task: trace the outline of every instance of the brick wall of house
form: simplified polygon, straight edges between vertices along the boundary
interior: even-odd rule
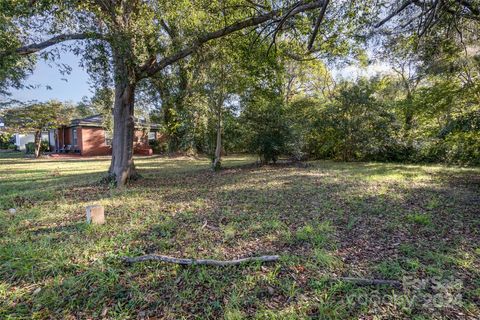
[[[103,128],[97,127],[82,127],[80,131],[83,133],[81,134],[82,140],[82,148],[81,154],[85,156],[89,156],[110,155],[111,153],[111,146],[105,145],[105,132]]]
[[[64,146],[67,145],[71,144],[71,128],[59,128],[58,131],[58,137],[61,150]]]
[[[149,144],[148,137],[148,132],[143,130],[138,130],[137,128],[134,133],[133,145],[134,149],[134,154],[145,155],[152,155],[153,151]]]
[[[136,129],[134,133],[134,139],[133,143],[134,149],[137,149],[150,148],[148,141],[148,132],[141,130]]]
[[[74,146],[75,150],[82,150],[83,145],[82,134],[82,127],[76,127],[77,129],[77,144],[78,145]]]
[[[112,151],[112,147],[105,144],[105,130],[100,127],[85,127],[77,126],[77,149],[81,151],[81,155],[86,156],[93,156],[110,155]],[[133,144],[134,150],[134,154],[145,155],[151,155],[153,152],[149,144],[147,132],[142,130],[135,130]],[[72,134],[72,127],[67,128],[58,128],[58,135],[59,147],[62,148],[66,145],[71,145],[73,141]]]

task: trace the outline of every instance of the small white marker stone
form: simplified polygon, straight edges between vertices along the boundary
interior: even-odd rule
[[[86,206],[86,215],[87,223],[90,224],[104,224],[105,222],[104,210],[103,206],[97,205]]]
[[[16,214],[16,209],[14,208],[10,208],[9,211],[9,213],[13,215],[14,214]]]

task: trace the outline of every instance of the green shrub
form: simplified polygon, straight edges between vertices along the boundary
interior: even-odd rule
[[[9,149],[9,145],[10,146],[12,141],[13,135],[8,133],[2,133],[4,132],[0,133],[0,149]]]
[[[35,143],[31,142],[30,142],[25,145],[25,150],[26,154],[34,154],[35,150]]]
[[[25,145],[26,149],[26,154],[34,154],[35,152],[35,144],[34,142],[30,142]],[[42,153],[49,150],[49,142],[45,140],[42,140],[41,143],[40,149],[40,153]]]
[[[445,161],[449,163],[467,164],[476,165],[480,165],[480,132],[476,131],[472,131],[468,132],[456,132],[451,134],[446,137],[445,142]]]
[[[285,112],[285,108],[281,101],[276,97],[267,97],[259,95],[251,103],[245,111],[243,119],[245,123],[246,150],[258,155],[263,163],[276,162],[281,155],[285,155],[290,153],[289,147],[292,135]]]
[[[317,112],[311,112],[313,116],[312,131],[309,135],[308,153],[320,158],[331,158],[344,161],[353,161],[357,160],[368,161],[399,161],[398,155],[403,155],[403,146],[394,138],[399,128],[390,104],[378,100],[375,93],[380,83],[376,81],[369,81],[364,79],[354,83],[344,82],[339,85],[339,89],[332,101],[328,102]],[[306,120],[300,119],[301,123]]]
[[[158,140],[151,140],[150,139],[149,144],[152,149],[154,154],[159,154],[164,153],[166,152],[168,148],[168,144],[166,142],[162,142]]]

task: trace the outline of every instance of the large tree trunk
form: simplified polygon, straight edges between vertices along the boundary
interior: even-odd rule
[[[222,112],[223,104],[225,99],[224,92],[223,93],[224,88],[222,87],[221,87],[219,96],[217,102],[216,109],[217,121],[216,132],[217,130],[216,144],[215,155],[213,163],[213,170],[217,170],[221,169],[221,164],[222,142]]]
[[[222,142],[222,135],[221,130],[222,132],[221,123],[221,115],[218,116],[217,125],[217,132],[216,143],[215,156],[213,164],[213,168],[215,171],[220,169],[221,167],[221,162]]]
[[[133,156],[134,119],[134,97],[135,85],[129,84],[116,88],[114,110],[114,125],[112,149],[112,156],[109,174],[115,179],[118,188],[126,184],[127,181],[137,176],[136,170],[134,165]]]
[[[408,90],[404,113],[405,117],[404,127],[405,131],[405,135],[408,136],[412,127],[413,119],[413,98],[412,94]]]
[[[35,147],[34,154],[35,158],[39,158],[41,150],[41,131],[36,131],[35,134]]]
[[[115,83],[115,98],[113,115],[114,119],[112,151],[112,157],[109,171],[109,175],[115,180],[117,187],[121,187],[125,185],[128,180],[136,178],[138,175],[135,168],[133,158],[134,117],[135,89],[136,85],[134,77],[134,72],[130,71],[125,60],[120,58],[120,55],[114,53]]]

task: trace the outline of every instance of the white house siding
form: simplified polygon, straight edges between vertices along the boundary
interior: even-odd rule
[[[27,148],[25,147],[27,143],[34,142],[34,135],[32,134],[15,134],[15,145],[18,150],[24,151]]]
[[[26,147],[25,145],[28,143],[36,141],[35,140],[35,135],[30,133],[26,134],[22,134],[16,133],[15,136],[15,145],[18,150],[25,151]],[[42,132],[42,140],[49,141],[49,133],[47,132]]]
[[[57,149],[55,141],[56,141],[55,136],[55,129],[51,129],[53,130],[49,130],[48,134],[48,138],[51,150],[55,150]]]

